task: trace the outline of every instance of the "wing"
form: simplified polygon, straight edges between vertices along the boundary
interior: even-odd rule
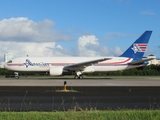
[[[147,61],[153,60],[155,58],[144,58],[144,59],[132,62],[128,63],[130,65],[138,65],[142,64]]]
[[[71,71],[78,70],[85,70],[83,69],[89,66],[93,66],[91,65],[104,61],[112,59],[110,58],[101,58],[103,59],[99,59],[90,61],[82,62],[74,64],[68,65],[67,65],[63,68],[67,70],[73,70]]]

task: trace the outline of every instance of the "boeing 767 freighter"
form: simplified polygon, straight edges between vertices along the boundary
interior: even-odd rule
[[[125,52],[121,55],[118,57],[25,57],[15,58],[4,64],[4,68],[15,72],[16,74],[15,73],[16,78],[19,78],[18,74],[16,73],[21,72],[47,72],[51,75],[57,76],[71,73],[75,72],[75,79],[79,79],[83,78],[83,74],[87,73],[100,72],[119,71],[138,67],[147,65],[149,60],[152,60],[152,58],[146,58],[142,59],[143,55],[146,50],[152,31],[145,31]]]

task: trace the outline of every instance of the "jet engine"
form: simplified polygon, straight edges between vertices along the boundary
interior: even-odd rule
[[[55,67],[51,67],[49,72],[50,74],[51,75],[58,76],[63,74],[63,67],[61,66],[57,66]]]

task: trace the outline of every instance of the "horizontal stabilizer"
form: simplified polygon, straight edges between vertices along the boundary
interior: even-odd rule
[[[128,63],[130,65],[138,65],[142,64],[147,61],[149,61],[154,59],[156,58],[142,58],[144,59],[140,60]]]

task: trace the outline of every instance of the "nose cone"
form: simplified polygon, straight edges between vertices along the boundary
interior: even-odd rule
[[[3,64],[3,68],[8,69],[8,65],[9,64],[5,63]]]
[[[3,62],[1,64],[1,68],[4,68],[4,65],[7,63]]]
[[[7,67],[7,63],[4,63],[3,66],[3,68],[6,68]]]

